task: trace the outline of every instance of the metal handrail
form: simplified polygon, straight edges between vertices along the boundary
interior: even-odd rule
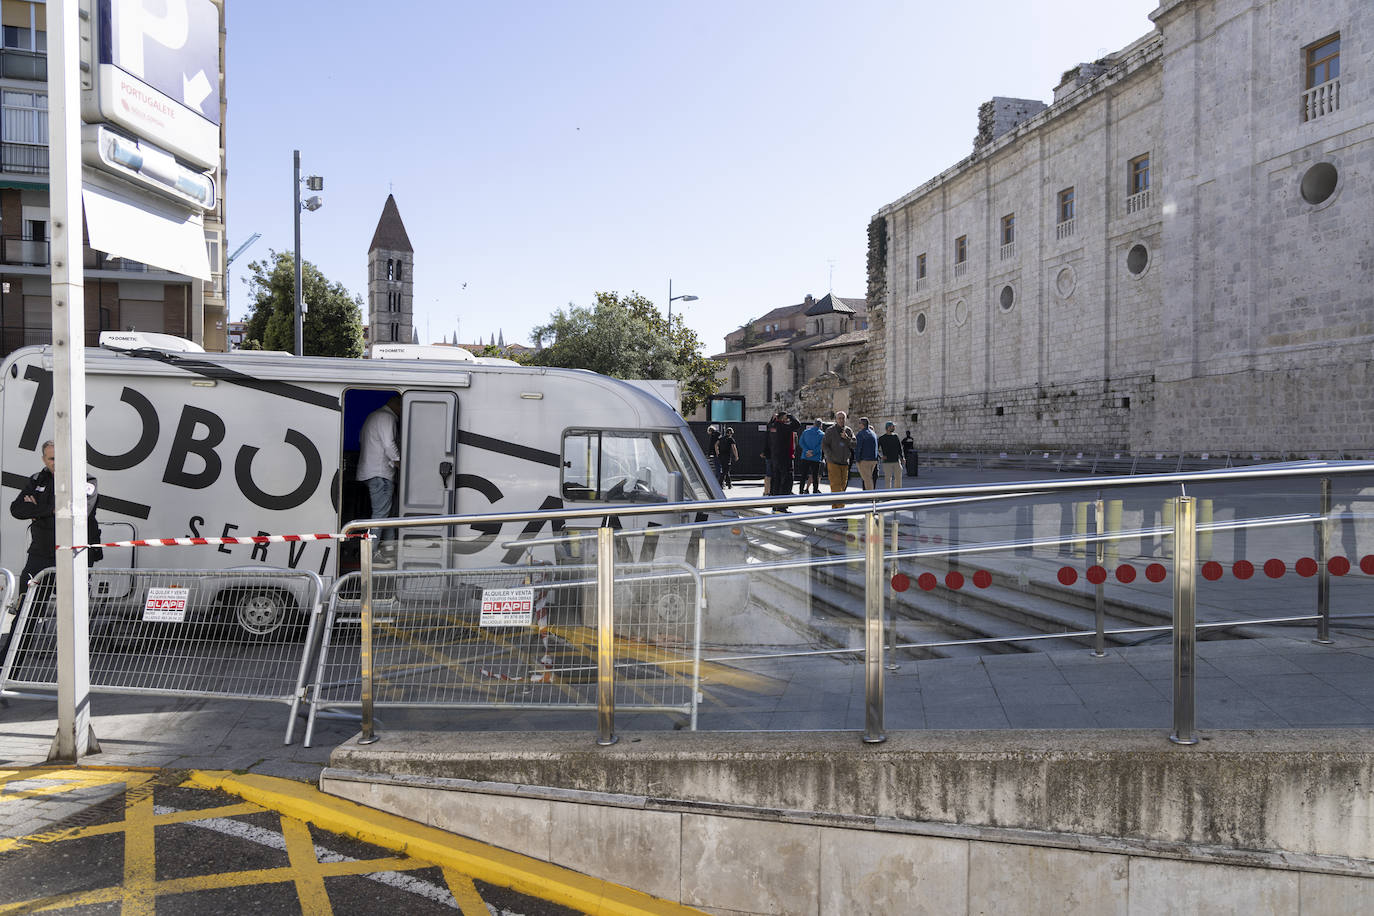
[[[598,744],[614,742],[612,626],[614,617],[614,531],[609,518],[817,505],[821,510],[798,518],[866,515],[866,709],[865,741],[883,741],[882,614],[883,515],[901,505],[906,509],[928,506],[927,500],[947,500],[1179,485],[1173,528],[1154,529],[1171,538],[1175,553],[1174,599],[1175,605],[1175,728],[1170,740],[1192,744],[1195,642],[1196,540],[1198,530],[1225,530],[1238,524],[1197,525],[1194,498],[1187,495],[1188,485],[1313,477],[1324,480],[1321,511],[1317,516],[1285,516],[1283,524],[1320,524],[1324,542],[1329,538],[1330,478],[1374,473],[1374,462],[1311,461],[1292,464],[1146,475],[1005,482],[884,490],[848,491],[827,494],[774,496],[726,501],[710,500],[439,516],[356,520],[343,526],[345,536],[370,529],[436,527],[559,519],[603,519],[597,530],[599,707]],[[362,745],[377,741],[373,720],[372,619],[373,572],[371,551],[361,551],[361,633]],[[1329,570],[1322,563],[1319,575],[1318,638],[1325,639],[1329,622]],[[1081,544],[1120,539],[1121,534],[1086,533],[1061,540]],[[718,521],[679,526],[685,528],[723,524]],[[731,524],[745,524],[749,519],[731,519]],[[971,552],[964,545],[957,552]]]

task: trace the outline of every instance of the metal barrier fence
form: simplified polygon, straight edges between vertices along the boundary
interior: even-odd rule
[[[125,694],[174,695],[278,702],[290,706],[285,743],[291,743],[297,710],[305,689],[311,651],[319,625],[322,582],[315,573],[300,571],[99,569],[90,573],[89,630],[90,684],[92,691]],[[35,576],[26,593],[0,673],[0,685],[6,693],[57,689],[55,570],[51,568]]]
[[[374,708],[425,708],[473,709],[503,707],[596,710],[598,682],[598,610],[594,566],[527,565],[474,570],[374,571],[372,575],[372,663]],[[701,588],[698,571],[684,564],[625,564],[616,582],[613,664],[617,674],[614,703],[621,710],[679,713],[695,729],[700,645]],[[312,745],[317,714],[362,707],[362,575],[350,572],[331,588],[309,706],[304,743]]]
[[[707,653],[702,665],[791,656],[850,656],[863,659],[863,740],[883,741],[886,657],[892,650],[931,647],[1022,648],[1033,640],[1062,639],[1100,646],[1105,636],[1173,634],[1173,741],[1193,741],[1198,630],[1299,623],[1313,625],[1320,642],[1329,627],[1329,583],[1352,564],[1319,545],[1329,543],[1338,520],[1330,507],[1329,484],[1316,511],[1199,522],[1195,486],[1225,483],[1259,487],[1374,473],[1374,462],[1275,466],[1134,477],[1034,481],[732,501],[616,506],[610,519],[606,507],[416,519],[367,520],[347,526],[350,530],[471,525],[490,531],[511,522],[536,531],[552,519],[601,519],[597,537],[598,742],[612,742],[617,693],[613,657],[618,606],[615,584],[629,547],[617,549],[619,539],[728,529],[766,531],[780,544],[773,559],[755,557],[735,566],[695,563],[706,595],[715,580],[746,575],[781,594],[773,611],[785,615],[787,600],[803,603],[792,630],[842,644],[833,648],[781,651],[761,645],[756,652]],[[1161,623],[1126,627],[1117,619],[1086,628],[1058,624],[1058,631],[956,639],[904,639],[887,605],[906,601],[900,564],[914,560],[941,567],[917,573],[921,590],[942,578],[948,591],[957,591],[967,569],[978,590],[994,581],[992,572],[968,565],[980,554],[1005,555],[1032,571],[1070,558],[1093,587],[1103,584],[1109,572],[1103,561],[1133,538],[1138,557],[1123,557],[1117,573],[1120,589],[1143,573],[1134,586],[1147,603],[1165,594],[1168,605]],[[1199,586],[1213,582],[1219,564],[1209,556],[1212,539],[1231,538],[1239,580],[1247,537],[1253,550],[1266,530],[1313,530],[1317,556],[1298,559],[1297,575],[1314,577],[1318,586],[1314,612],[1256,614],[1257,607],[1199,623],[1196,615]],[[966,509],[1030,497],[1046,500],[1110,490],[1163,488],[1178,494],[1148,511],[1130,509],[1147,523],[1074,531],[1072,509],[1055,505],[1057,536],[985,538],[970,529]],[[383,676],[370,651],[371,617],[385,613],[381,605],[371,606],[381,582],[365,552],[360,576],[359,629],[363,741],[376,740],[372,710]],[[844,570],[862,577],[862,619],[860,645],[844,645],[845,637],[824,631],[848,626],[837,619],[851,610],[833,601],[824,614],[807,613],[831,586],[817,570]],[[659,525],[651,531],[612,528],[636,516],[692,518],[696,513],[713,513],[708,520]],[[708,644],[730,610],[709,601],[704,612]],[[585,537],[566,533],[560,537],[505,542],[502,546],[529,549]],[[1018,506],[1016,526],[1026,508],[1029,530],[1041,530],[1040,508]],[[786,504],[794,514],[747,517],[751,510],[778,509]],[[846,545],[831,554],[819,546],[826,537]],[[928,515],[947,512],[947,527],[929,525]],[[891,523],[908,516],[926,519],[915,525]],[[897,528],[906,527],[901,536],[930,546],[899,542]],[[1367,574],[1374,570],[1373,556],[1359,566]],[[759,603],[751,601],[746,613],[755,614]],[[802,693],[796,682],[781,689]]]

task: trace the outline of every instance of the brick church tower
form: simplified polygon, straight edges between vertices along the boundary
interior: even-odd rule
[[[370,245],[368,256],[368,314],[365,329],[365,342],[370,350],[372,343],[417,343],[413,321],[413,250],[393,195],[388,195]]]

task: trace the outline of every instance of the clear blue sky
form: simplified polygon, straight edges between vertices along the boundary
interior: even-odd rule
[[[291,150],[302,150],[303,173],[325,175],[324,208],[302,214],[303,256],[354,293],[365,294],[366,251],[386,196],[393,192],[415,250],[415,322],[423,343],[458,334],[465,342],[503,331],[507,341],[527,342],[529,330],[569,303],[589,305],[596,291],[640,292],[662,306],[668,288],[700,297],[681,308],[710,353],[722,349],[724,333],[773,308],[798,302],[807,294],[865,295],[866,224],[876,211],[970,153],[978,104],[996,95],[1050,100],[1062,70],[1120,48],[1150,31],[1155,0],[969,0],[961,3],[879,0],[540,2],[405,0],[388,5],[354,0],[234,0],[228,4],[228,251],[257,231],[264,235],[232,269],[231,318],[242,319],[247,305],[246,263],[292,247]]]

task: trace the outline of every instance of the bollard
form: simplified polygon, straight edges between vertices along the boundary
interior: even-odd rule
[[[1330,574],[1328,563],[1330,554],[1331,524],[1330,518],[1332,507],[1330,478],[1322,478],[1320,482],[1320,518],[1317,524],[1316,548],[1318,569],[1317,586],[1317,600],[1318,630],[1315,642],[1324,645],[1332,644],[1329,634],[1330,610]]]
[[[614,734],[614,580],[615,556],[614,529],[604,526],[597,528],[597,651],[598,673],[597,708],[598,716],[598,745],[609,746],[619,740]]]
[[[1073,502],[1074,516],[1074,535],[1081,536],[1087,532],[1088,524],[1088,502]],[[1076,537],[1072,545],[1072,556],[1086,556],[1086,541]]]
[[[361,644],[360,655],[361,721],[361,733],[358,743],[366,746],[379,740],[374,731],[374,720],[372,600],[374,583],[372,564],[372,533],[369,529],[367,538],[361,541],[360,558],[360,572],[361,584],[360,607]]]
[[[1123,523],[1124,501],[1120,499],[1106,501],[1106,531],[1121,531]],[[1120,545],[1119,540],[1113,539],[1108,544],[1106,549],[1105,560],[1113,566],[1119,561]]]
[[[1198,544],[1196,554],[1199,561],[1206,561],[1213,559],[1213,545],[1214,533],[1210,530],[1199,530],[1198,535]],[[1209,528],[1214,522],[1214,500],[1210,498],[1203,498],[1198,501],[1197,508],[1197,523],[1200,528]]]
[[[1102,658],[1105,654],[1105,582],[1095,583],[1095,626],[1094,655]],[[1106,544],[1101,538],[1104,532],[1106,511],[1104,501],[1099,497],[1094,503],[1095,562],[1100,566],[1104,565]]]
[[[1170,738],[1173,743],[1184,745],[1196,744],[1198,740],[1194,734],[1195,715],[1196,589],[1196,497],[1180,497],[1170,501],[1174,506],[1174,615],[1173,638],[1174,731]]]
[[[883,598],[884,546],[882,517],[874,510],[866,514],[865,567],[865,595],[866,615],[865,638],[865,691],[866,707],[864,743],[880,743],[886,740],[884,728],[883,611]]]

